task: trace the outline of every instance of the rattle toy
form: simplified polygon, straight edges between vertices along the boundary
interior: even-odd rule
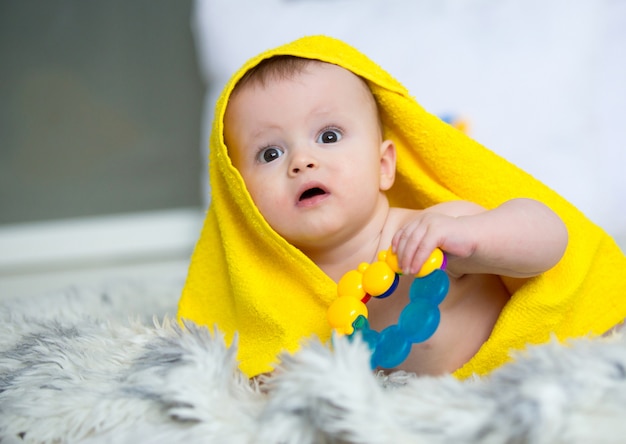
[[[379,332],[369,328],[367,302],[371,297],[386,298],[394,292],[398,284],[401,273],[396,255],[390,249],[379,252],[377,261],[371,264],[361,263],[356,270],[348,271],[339,281],[337,287],[338,298],[329,307],[327,314],[329,323],[337,333],[347,335],[350,339],[359,331],[372,352],[370,367],[395,368],[409,356],[412,344],[422,342],[431,337],[438,327],[440,320],[439,304],[444,300],[449,288],[449,279],[444,271],[447,260],[441,249],[435,249],[413,280],[409,293],[410,301],[402,311],[396,324],[391,325]]]

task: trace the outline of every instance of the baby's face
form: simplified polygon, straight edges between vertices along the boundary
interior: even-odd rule
[[[364,225],[380,207],[381,191],[391,187],[395,165],[395,156],[390,167],[388,156],[390,143],[382,141],[375,102],[365,83],[352,73],[335,65],[314,62],[309,64],[304,72],[287,79],[271,79],[263,86],[256,82],[248,83],[232,95],[226,111],[224,136],[234,166],[240,171],[254,202],[272,228],[294,245],[302,249],[323,248],[325,243],[338,242]]]

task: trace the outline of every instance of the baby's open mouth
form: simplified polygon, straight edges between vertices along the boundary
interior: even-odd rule
[[[318,187],[314,187],[306,190],[300,195],[299,200],[300,202],[317,196],[326,194],[326,191]]]

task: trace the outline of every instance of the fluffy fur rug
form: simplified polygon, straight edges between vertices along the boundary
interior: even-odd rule
[[[601,340],[576,340],[562,346],[554,342],[519,353],[515,361],[486,378],[460,382],[450,377],[415,377],[400,372],[387,377],[370,373],[365,345],[338,341],[334,351],[312,340],[298,354],[283,357],[279,371],[262,386],[248,382],[236,369],[235,350],[226,348],[219,335],[190,325],[185,332],[170,320],[175,311],[180,282],[145,285],[118,283],[107,288],[75,289],[31,299],[5,301],[0,308],[0,442],[64,443],[69,442],[100,443],[413,443],[609,443],[626,441],[626,339],[619,335]]]

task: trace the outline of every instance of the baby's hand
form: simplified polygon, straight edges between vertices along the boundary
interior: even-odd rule
[[[470,232],[466,229],[463,217],[454,217],[439,213],[423,211],[397,231],[392,240],[392,247],[397,256],[400,267],[405,274],[416,274],[435,248],[439,247],[449,256],[467,258],[474,252],[475,244]]]

